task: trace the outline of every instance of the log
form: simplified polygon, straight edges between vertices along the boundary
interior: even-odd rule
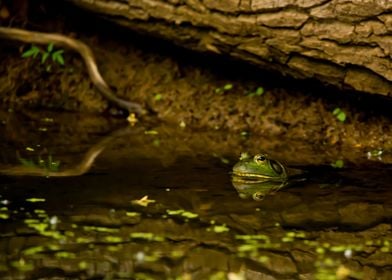
[[[314,78],[324,83],[341,88],[388,96],[392,96],[392,1],[388,0],[232,0],[67,0],[78,6],[93,12],[121,25],[137,31],[165,38],[177,44],[193,50],[228,55],[295,78]]]

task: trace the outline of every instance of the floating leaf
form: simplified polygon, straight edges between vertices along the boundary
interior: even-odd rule
[[[144,133],[147,135],[155,135],[159,134],[158,131],[154,130],[146,130]]]
[[[26,201],[29,202],[35,203],[40,202],[44,202],[47,200],[44,198],[38,198],[32,197],[34,198],[27,198]]]
[[[212,228],[213,231],[217,233],[229,232],[227,231],[231,230],[224,224],[222,225],[214,225]]]
[[[151,203],[155,203],[155,200],[151,200],[147,198],[149,197],[147,195],[145,196],[140,199],[136,200],[132,200],[132,204],[135,204],[141,206],[146,207]]]

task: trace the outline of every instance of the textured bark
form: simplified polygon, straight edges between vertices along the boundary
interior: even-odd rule
[[[387,0],[232,0],[68,0],[79,6],[103,15],[111,20],[135,30],[160,36],[191,49],[229,55],[297,78],[315,78],[323,82],[344,88],[390,96],[392,96],[392,1]]]

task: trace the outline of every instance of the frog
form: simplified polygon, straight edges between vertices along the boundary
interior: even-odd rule
[[[257,154],[252,157],[245,153],[242,153],[239,161],[233,166],[232,173],[232,183],[238,192],[241,198],[247,198],[251,196],[254,200],[263,200],[267,195],[272,194],[287,185],[288,181],[288,175],[287,168],[280,162],[270,157],[265,153],[261,153]]]
[[[242,153],[239,161],[234,165],[232,172],[233,180],[237,181],[254,182],[276,181],[283,182],[288,179],[288,175],[286,167],[278,161],[271,158],[266,154],[261,153],[251,157],[247,153]]]

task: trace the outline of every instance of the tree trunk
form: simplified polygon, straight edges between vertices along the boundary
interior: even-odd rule
[[[350,89],[389,96],[392,96],[392,1],[386,0],[229,0],[68,0],[77,5],[102,15],[111,20],[135,30],[163,37],[190,49],[230,55],[239,59],[298,78],[315,78],[323,82],[345,89]]]

